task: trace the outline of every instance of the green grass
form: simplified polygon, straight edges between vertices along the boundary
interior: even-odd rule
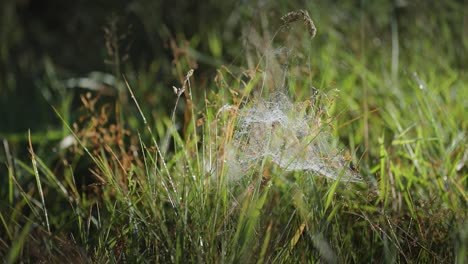
[[[468,130],[466,56],[468,40],[460,35],[461,11],[448,15],[449,11],[466,9],[460,2],[453,1],[435,7],[441,14],[435,17],[432,5],[419,13],[414,5],[407,8],[412,17],[388,15],[390,8],[368,3],[358,8],[349,6],[336,9],[326,4],[301,7],[308,10],[318,29],[316,39],[310,40],[300,22],[274,39],[274,44],[295,48],[289,70],[288,93],[296,102],[310,99],[312,87],[335,100],[316,102],[327,110],[328,122],[334,133],[348,149],[365,181],[354,183],[336,181],[308,172],[286,172],[266,158],[233,180],[224,156],[236,127],[236,108],[253,101],[260,88],[265,59],[244,48],[245,60],[218,68],[216,77],[200,82],[197,69],[185,86],[184,95],[172,97],[176,115],[158,105],[153,107],[150,93],[152,84],[151,70],[122,69],[128,80],[127,102],[115,103],[104,100],[84,97],[79,116],[70,113],[70,97],[55,109],[64,126],[51,130],[50,139],[31,130],[31,136],[13,135],[4,140],[2,161],[6,168],[0,191],[0,256],[8,263],[21,261],[74,262],[239,263],[366,263],[370,262],[463,263],[468,259],[467,187],[468,175],[466,134]],[[208,61],[222,62],[223,41],[213,33],[207,41],[212,54],[204,55],[191,46],[187,55],[206,56]],[[280,22],[275,20],[291,7],[282,7],[272,16],[261,15],[251,23],[264,23],[260,34],[275,32]],[[10,149],[10,143],[21,137],[28,138],[30,159],[18,159]],[[64,135],[71,133],[78,143],[70,148],[53,150],[60,129]],[[174,65],[174,73],[183,83],[190,64],[189,57],[183,57]],[[260,68],[249,75],[245,69],[250,60]],[[218,112],[225,105],[233,106],[230,110]],[[165,86],[164,96],[173,91]]]

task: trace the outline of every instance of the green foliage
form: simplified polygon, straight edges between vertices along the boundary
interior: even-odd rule
[[[45,59],[38,86],[47,103],[33,104],[29,110],[42,113],[54,112],[48,104],[54,105],[56,119],[46,118],[47,131],[32,129],[30,136],[12,121],[0,129],[4,151],[0,156],[0,248],[0,257],[7,262],[119,262],[274,263],[321,262],[332,263],[365,262],[464,263],[467,258],[468,238],[467,209],[468,153],[466,100],[467,96],[466,53],[468,43],[461,33],[465,6],[459,0],[428,4],[420,0],[402,7],[379,1],[361,1],[361,6],[343,4],[339,7],[325,1],[298,6],[289,3],[248,5],[227,9],[220,6],[196,6],[204,16],[230,14],[225,24],[208,27],[210,20],[204,20],[188,35],[185,30],[193,24],[181,19],[182,15],[199,17],[187,10],[172,18],[181,22],[159,26],[147,6],[158,5],[135,0],[127,9],[135,13],[148,32],[173,35],[170,44],[174,59],[172,63],[163,58],[135,65],[117,56],[109,71],[123,73],[127,79],[117,77],[112,95],[89,90],[70,93],[61,80],[77,76],[62,72],[53,60]],[[265,63],[263,46],[270,45],[293,48],[286,82],[290,98],[298,101],[313,100],[318,105],[326,105],[327,114],[333,117],[328,124],[345,145],[364,178],[364,182],[343,182],[300,171],[287,172],[264,157],[247,170],[232,170],[226,157],[237,123],[238,110],[259,95]],[[0,45],[1,63],[10,63],[10,47],[22,41],[22,32],[11,30],[17,18],[11,6],[18,2],[6,1],[1,32],[11,37]],[[272,41],[282,15],[298,8],[307,10],[318,29],[312,41],[300,21],[282,29]],[[13,80],[28,68],[0,74],[2,84],[8,84],[5,95],[20,89]],[[232,36],[243,31],[247,45]],[[104,79],[103,75],[90,75],[85,80]],[[337,97],[333,104],[327,105],[329,93]],[[249,17],[248,33],[240,21]],[[325,96],[310,97],[316,88]],[[2,102],[7,102],[3,89],[0,94]],[[24,118],[30,120],[36,117],[28,113]],[[161,81],[157,76],[162,73],[166,75]],[[192,76],[186,72],[196,67]]]

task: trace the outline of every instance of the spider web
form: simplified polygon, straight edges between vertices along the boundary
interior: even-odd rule
[[[331,128],[320,123],[320,119],[313,110],[304,102],[294,103],[284,93],[276,93],[271,96],[272,100],[261,100],[254,102],[240,110],[238,114],[238,123],[229,152],[228,164],[235,169],[235,174],[242,173],[253,167],[265,158],[269,158],[274,163],[286,171],[304,171],[334,179],[339,179],[343,181],[362,181],[361,175],[349,167],[350,161],[343,156],[344,151],[339,145],[339,141],[333,136]]]
[[[303,171],[337,180],[354,182],[362,181],[361,175],[350,167],[350,159],[344,157],[345,150],[340,147],[339,141],[333,134],[330,126],[321,122],[321,112],[322,106],[314,101],[295,102],[287,94],[286,79],[298,78],[287,70],[292,59],[294,48],[283,47],[274,49],[269,46],[264,53],[265,69],[262,76],[263,80],[261,89],[255,98],[240,109],[237,114],[237,124],[231,144],[226,148],[226,159],[229,169],[229,175],[233,178],[239,178],[252,168],[266,159],[287,171]],[[258,40],[258,35],[252,35],[251,39],[257,39],[255,46],[259,49]],[[269,95],[263,96],[266,91]]]

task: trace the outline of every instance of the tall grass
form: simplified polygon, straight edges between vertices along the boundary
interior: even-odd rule
[[[128,76],[127,86],[133,106],[95,104],[100,100],[83,96],[85,116],[75,125],[70,124],[66,113],[56,110],[76,144],[53,158],[37,155],[30,139],[31,162],[14,159],[5,140],[8,188],[3,188],[0,212],[0,254],[8,264],[17,261],[75,262],[268,263],[325,262],[329,263],[364,262],[452,262],[463,263],[467,258],[467,153],[466,74],[463,67],[456,66],[456,54],[439,54],[446,44],[457,40],[456,32],[443,21],[433,21],[425,15],[420,19],[443,33],[438,37],[443,40],[434,47],[430,37],[417,38],[410,27],[406,35],[400,37],[402,23],[386,29],[387,21],[373,21],[378,15],[353,14],[361,20],[343,31],[339,25],[353,18],[334,13],[332,8],[311,6],[309,12],[318,29],[315,42],[303,37],[305,30],[300,24],[290,29],[289,43],[297,43],[297,60],[291,61],[288,85],[294,100],[307,100],[313,87],[325,93],[336,92],[337,101],[327,109],[335,135],[347,146],[363,177],[363,182],[343,182],[300,171],[287,172],[264,157],[246,171],[229,169],[228,147],[236,130],[238,111],[260,90],[263,73],[261,58],[258,69],[233,71],[231,67],[220,67],[212,85],[203,90],[196,81],[197,73],[187,74],[190,65],[181,59],[175,68],[181,81],[174,96],[174,116],[150,111],[138,89],[137,77]]]

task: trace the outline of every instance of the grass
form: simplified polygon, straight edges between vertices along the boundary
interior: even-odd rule
[[[105,97],[82,95],[79,116],[73,121],[69,99],[55,111],[63,124],[63,132],[74,137],[76,144],[52,153],[50,144],[42,144],[34,132],[28,136],[30,160],[23,160],[12,154],[9,140],[3,140],[5,179],[0,191],[0,255],[7,262],[123,262],[272,263],[320,262],[335,263],[361,262],[464,263],[468,257],[467,189],[467,161],[466,66],[463,59],[468,43],[453,24],[463,20],[458,11],[449,18],[443,16],[451,10],[464,7],[455,0],[439,7],[441,16],[432,16],[430,9],[411,17],[384,14],[388,9],[370,4],[357,9],[345,6],[346,14],[327,5],[306,7],[317,28],[317,38],[304,37],[307,31],[298,21],[287,31],[281,31],[274,43],[295,49],[289,67],[288,92],[295,101],[304,101],[311,96],[312,87],[337,99],[320,101],[330,118],[324,120],[347,147],[365,181],[354,183],[336,181],[306,172],[286,172],[265,158],[240,175],[232,175],[226,153],[236,129],[238,109],[253,101],[261,86],[265,60],[245,48],[245,62],[255,62],[256,69],[241,65],[220,66],[211,82],[197,82],[197,70],[186,76],[198,53],[187,52],[175,63],[174,70],[180,81],[173,96],[174,112],[153,110],[146,93],[150,77],[148,73],[127,71],[128,104],[109,102]],[[269,35],[281,20],[263,16],[258,17],[264,27],[258,35]],[[217,62],[222,51],[222,41],[213,35],[209,41]],[[168,86],[164,93],[173,92]]]

